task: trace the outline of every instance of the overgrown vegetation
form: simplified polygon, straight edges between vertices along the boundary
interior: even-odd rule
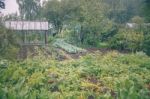
[[[20,15],[13,14],[2,17],[0,15],[0,99],[150,99],[150,22],[150,0],[46,0],[42,3],[39,2],[42,0],[17,0]],[[4,21],[10,21],[11,20],[44,21],[49,21],[48,40],[48,45],[42,46],[25,46],[21,45],[24,37],[22,31],[13,31],[5,27]],[[41,31],[30,31],[27,36],[28,43],[43,43],[44,41]]]
[[[17,58],[16,55],[18,51],[17,37],[15,33],[13,31],[9,30],[4,27],[1,18],[0,21],[0,58],[4,58],[12,60],[14,59],[15,60]]]
[[[149,99],[150,75],[150,58],[143,53],[129,54],[121,54],[117,52],[113,51],[103,55],[99,51],[93,54],[89,54],[79,59],[75,60],[68,60],[60,62],[61,61],[51,60],[40,56],[33,59],[28,59],[22,62],[17,62],[13,63],[8,61],[1,60],[0,63],[1,73],[0,78],[0,98],[3,99],[44,99],[52,99],[56,98],[61,99],[86,99],[92,97],[96,99],[102,98],[129,99],[127,98],[138,99]]]

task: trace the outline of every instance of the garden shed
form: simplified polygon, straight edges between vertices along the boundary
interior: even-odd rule
[[[20,36],[21,41],[20,42],[21,45],[46,45],[48,43],[47,38],[48,29],[49,25],[48,27],[48,22],[46,21],[5,21],[5,27],[12,30],[16,31]]]

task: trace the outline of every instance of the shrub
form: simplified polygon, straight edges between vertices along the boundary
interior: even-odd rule
[[[129,30],[125,29],[120,29],[118,33],[113,37],[112,38],[109,43],[110,43],[110,47],[115,49],[122,50],[126,50],[131,51],[133,52],[138,51],[142,49],[142,45],[144,38],[144,37],[143,33],[132,29],[127,29]]]
[[[15,55],[16,57],[17,55],[18,49],[17,45],[18,46],[17,42],[17,38],[16,33],[12,32],[13,31],[6,29],[1,23],[0,25],[0,55],[1,53],[0,57],[3,57],[4,58],[13,60]]]
[[[148,56],[149,54],[150,56],[150,35],[146,35],[144,40],[143,47],[144,52],[146,52]]]

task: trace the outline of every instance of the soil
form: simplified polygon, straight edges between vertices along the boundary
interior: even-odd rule
[[[88,52],[81,53],[71,54],[67,53],[74,59],[79,59],[81,57],[79,56],[84,56],[88,53],[94,53],[98,51],[103,54],[105,54],[110,51],[111,51],[111,49],[101,48],[87,48],[86,51]]]
[[[38,48],[42,51],[43,55],[47,57],[50,56],[50,57],[54,55],[52,54],[56,54],[55,57],[56,55],[56,60],[61,61],[63,61],[69,59],[78,59],[82,56],[84,56],[88,53],[92,53],[99,52],[103,55],[103,54],[107,54],[108,52],[112,51],[112,49],[106,48],[89,48],[85,49],[86,51],[87,52],[83,52],[72,54],[71,54],[61,49],[56,48],[56,49],[53,50],[55,51],[51,51],[47,48],[41,48],[37,46],[36,47]],[[23,60],[27,58],[27,56],[29,56],[28,54],[30,53],[30,57],[33,57],[38,55],[38,54],[35,49],[35,46],[23,46],[19,49],[21,50],[18,52],[18,59],[23,59]],[[123,53],[128,53],[126,52],[120,52]]]

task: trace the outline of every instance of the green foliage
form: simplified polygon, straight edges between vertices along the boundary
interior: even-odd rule
[[[131,29],[125,30],[127,29],[120,29],[117,34],[113,37],[112,38],[110,41],[110,45],[112,49],[113,48],[117,49],[121,51],[122,50],[126,50],[134,52],[142,49],[142,46],[144,38],[144,34],[141,32]]]
[[[35,20],[36,17],[36,19],[40,17],[41,17],[40,14],[41,7],[40,0],[29,0],[31,1],[27,0],[17,0],[18,6],[19,4],[19,9],[20,15],[22,19],[31,20]]]
[[[102,37],[103,36],[110,31],[111,31],[111,30],[113,26],[113,24],[110,20],[109,21],[105,15],[105,11],[108,9],[108,5],[102,2],[97,0],[93,1],[91,0],[87,2],[85,1],[87,0],[82,0],[84,1],[80,2],[80,15],[77,16],[78,21],[81,26],[81,28],[79,32],[79,35],[80,41],[82,44],[86,44],[94,46],[98,46],[97,45],[100,41]],[[105,37],[104,39],[106,39]]]
[[[49,58],[47,54],[46,58],[35,49],[34,50],[39,56],[31,58],[29,56],[27,59],[20,61],[7,61],[10,59],[14,59],[18,50],[18,46],[16,43],[17,37],[12,31],[5,29],[0,23],[0,99],[149,99],[150,87],[150,57],[144,54],[145,51],[150,56],[150,41],[149,30],[142,27],[140,23],[144,22],[138,12],[140,8],[142,0],[79,0],[51,0],[45,1],[42,8],[39,0],[18,0],[20,15],[22,19],[33,20],[37,19],[44,20],[48,20],[48,22],[52,24],[52,30],[60,35],[56,35],[70,41],[74,44],[83,46],[83,44],[92,47],[108,48],[108,47],[122,51],[125,50],[138,53],[126,54],[122,54],[115,51],[110,51],[106,53],[99,52],[99,51],[80,57],[80,59],[70,59],[62,61],[52,60],[57,58],[55,55]],[[55,42],[56,37],[48,37],[49,43],[54,43],[54,46],[64,50],[72,55],[80,54],[80,52],[86,52],[82,49],[65,42],[64,40],[58,38]],[[129,21],[140,24],[140,27],[131,29],[120,27],[125,25],[121,24]],[[145,18],[148,23],[149,19],[148,11],[150,1],[146,0],[145,10],[144,12],[146,16]],[[53,47],[45,49],[53,55],[56,51]],[[30,39],[35,39],[35,35],[31,34]],[[7,19],[16,19],[15,15]],[[142,50],[142,52],[136,52]]]
[[[150,41],[150,35],[148,33],[145,37],[143,44],[143,48],[145,52],[149,55],[150,55],[150,45],[149,47]]]
[[[17,36],[13,31],[9,30],[4,27],[2,22],[0,22],[1,23],[0,26],[0,58],[11,59],[12,61],[17,54],[18,48],[17,45],[18,47],[17,40]],[[0,21],[2,20],[1,18]]]
[[[144,3],[142,12],[144,16],[146,22],[150,22],[150,9],[149,11],[150,7],[150,1],[148,0],[144,0]]]
[[[57,33],[61,33],[61,32],[63,28],[63,25],[65,25],[65,21],[67,21],[73,18],[76,12],[76,11],[78,8],[76,4],[76,1],[72,0],[61,0],[61,2],[58,0],[50,0],[46,2],[45,1],[42,12],[44,18],[46,18],[52,25],[56,32],[57,35]]]
[[[101,98],[106,99],[110,98],[127,99],[133,98],[131,99],[147,99],[149,98],[148,94],[150,91],[148,90],[150,81],[149,63],[150,59],[149,57],[141,53],[133,54],[122,54],[113,51],[103,55],[99,52],[87,55],[76,60],[66,60],[61,62],[43,57],[37,57],[20,62],[10,62],[7,64],[7,68],[3,68],[1,72],[0,78],[0,98],[3,99],[5,98],[10,99],[50,99],[58,98],[61,99],[86,99],[90,97]],[[5,61],[1,61],[1,66],[5,65]]]
[[[62,49],[69,53],[78,53],[85,52],[87,51],[83,49],[72,45],[67,43],[63,40],[61,39],[57,39],[55,43],[54,41],[54,45],[53,43],[54,46]]]
[[[120,23],[124,23],[128,22],[131,18],[137,15],[142,16],[139,14],[141,14],[140,12],[143,4],[143,0],[104,0],[104,2],[106,2],[109,6],[109,11],[108,9],[109,13],[107,15],[109,18],[114,20],[115,22]]]
[[[141,17],[137,16],[134,16],[131,20],[133,23],[142,24],[144,21]]]

